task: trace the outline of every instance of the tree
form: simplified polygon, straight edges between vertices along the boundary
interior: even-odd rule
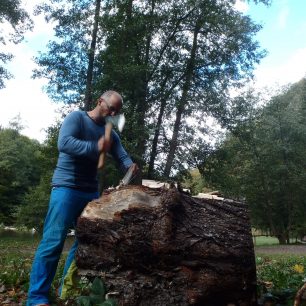
[[[90,47],[88,54],[88,64],[86,82],[86,86],[84,104],[84,109],[88,111],[91,108],[92,104],[92,86],[94,67],[95,52],[96,48],[99,19],[101,3],[101,0],[96,0],[95,11],[93,28]]]
[[[249,203],[253,206],[253,215],[255,221],[259,220],[271,230],[281,243],[285,242],[289,243],[289,238],[296,226],[301,224],[301,215],[305,218],[305,198],[306,190],[304,183],[306,177],[305,172],[306,125],[304,116],[302,116],[305,105],[306,81],[302,81],[287,89],[277,96],[273,98],[268,106],[264,111],[257,137],[259,145],[262,163],[264,168],[263,184],[268,195],[266,197],[267,206],[271,206],[271,212],[268,216],[263,213],[264,208],[258,210],[258,203],[256,193]]]
[[[147,122],[153,114],[148,113],[154,101],[153,96],[159,85],[157,81],[157,77],[164,78],[160,73],[160,69],[164,53],[168,46],[171,38],[176,30],[172,22],[169,25],[169,12],[173,1],[166,4],[165,1],[160,1],[152,0],[139,2],[133,1],[118,1],[112,5],[106,7],[102,22],[103,32],[107,34],[105,42],[106,48],[101,53],[99,57],[101,64],[101,71],[99,83],[100,87],[113,88],[123,93],[125,99],[124,110],[128,118],[126,133],[124,133],[124,140],[129,152],[131,152],[134,158],[142,164],[147,143],[150,133],[150,128]],[[155,39],[159,39],[160,44],[153,43]],[[117,14],[110,13],[114,8]]]
[[[44,13],[47,21],[52,21],[56,23],[54,29],[56,38],[48,43],[48,51],[44,53],[40,53],[35,60],[40,67],[34,70],[33,77],[44,77],[48,79],[47,92],[54,101],[62,101],[66,103],[83,103],[87,111],[92,105],[92,82],[96,73],[95,56],[97,45],[101,40],[101,35],[98,35],[98,25],[100,10],[100,0],[95,2],[88,0],[71,1],[54,0],[39,5],[36,9],[36,14]]]
[[[218,3],[214,1],[202,3],[191,1],[176,1],[168,5],[162,1],[144,1],[140,4],[132,1],[120,2],[116,3],[116,14],[111,14],[104,19],[104,33],[108,33],[105,51],[101,52],[101,84],[115,84],[118,89],[124,93],[127,101],[126,109],[129,120],[128,135],[125,136],[132,149],[139,158],[149,161],[148,176],[153,177],[156,157],[160,160],[164,159],[163,155],[167,154],[167,159],[162,166],[161,172],[167,177],[178,159],[178,144],[186,145],[180,132],[186,128],[186,118],[194,116],[197,110],[202,116],[210,112],[219,119],[226,108],[226,89],[230,86],[241,85],[241,80],[251,74],[253,66],[264,54],[258,48],[257,42],[252,40],[253,36],[260,28],[251,22],[249,18],[234,10],[231,2]],[[191,156],[186,155],[184,162]]]
[[[264,56],[264,52],[259,50],[258,44],[252,37],[260,30],[259,26],[254,24],[250,19],[234,9],[233,3],[229,1],[213,2],[196,5],[180,40],[185,42],[185,49],[188,53],[183,63],[185,71],[185,77],[181,86],[176,106],[176,112],[164,173],[165,177],[169,177],[179,143],[183,146],[185,141],[181,132],[186,125],[183,120],[195,116],[197,112],[201,113],[201,122],[204,116],[212,116],[222,124],[228,110],[229,88],[239,88],[252,74],[254,65]],[[199,122],[195,122],[194,126],[199,126]],[[188,36],[193,38],[188,41]],[[185,156],[187,161],[189,156]]]
[[[260,27],[252,22],[249,17],[243,15],[234,8],[234,1],[197,1],[191,0],[167,1],[163,0],[121,1],[110,1],[101,3],[100,15],[94,13],[97,6],[87,0],[81,0],[65,3],[61,0],[53,0],[51,4],[42,6],[41,10],[47,14],[47,18],[59,21],[55,27],[57,39],[49,43],[49,50],[38,57],[37,61],[41,68],[36,71],[35,75],[49,78],[48,92],[54,100],[73,101],[80,101],[86,90],[86,76],[88,65],[88,53],[90,42],[94,42],[93,29],[97,29],[97,43],[94,51],[92,92],[93,98],[108,89],[115,89],[122,93],[124,98],[124,111],[128,119],[125,130],[122,135],[123,141],[134,160],[142,166],[148,163],[148,176],[161,175],[168,176],[185,165],[192,156],[195,147],[184,150],[185,142],[190,140],[191,130],[200,138],[203,132],[202,123],[204,117],[212,116],[221,122],[227,113],[228,88],[239,87],[251,75],[254,66],[264,55],[254,38]],[[195,117],[192,127],[187,121]],[[254,1],[266,3],[269,1]]]
[[[0,7],[0,24],[4,25],[7,24],[11,26],[11,32],[7,39],[1,32],[0,35],[0,44],[6,45],[8,41],[16,44],[22,41],[25,32],[32,29],[32,21],[29,16],[29,15],[21,6],[21,0],[1,0]],[[10,61],[14,56],[10,53],[0,51],[0,89],[5,87],[4,83],[4,79],[8,79],[13,76],[7,71],[3,65]]]
[[[222,144],[219,149],[212,154],[202,166],[201,171],[207,181],[223,191],[227,196],[245,199],[250,204],[253,226],[268,231],[279,239],[280,243],[289,243],[289,238],[305,228],[305,219],[306,203],[305,199],[306,191],[305,185],[306,131],[305,115],[306,91],[306,79],[286,89],[276,96],[253,118],[238,125]]]
[[[18,208],[16,216],[18,224],[30,228],[35,228],[37,231],[41,232],[44,220],[48,207],[51,188],[51,181],[54,169],[56,165],[58,155],[57,142],[60,124],[57,123],[47,129],[47,136],[45,141],[41,148],[41,159],[40,164],[42,173],[39,180],[36,185],[30,187],[24,196],[20,206]]]
[[[0,222],[7,224],[11,224],[15,220],[14,215],[16,208],[21,204],[23,197],[30,187],[36,185],[39,181],[42,170],[41,166],[41,156],[40,145],[38,141],[32,140],[27,137],[20,134],[18,130],[12,128],[0,129],[0,132],[0,203]]]

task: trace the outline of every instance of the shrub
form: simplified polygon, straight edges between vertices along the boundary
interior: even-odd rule
[[[294,297],[297,291],[306,281],[306,257],[300,256],[290,256],[276,255],[272,256],[256,256],[257,278],[260,300],[259,302],[263,304],[266,301],[274,302],[280,305],[293,305]]]

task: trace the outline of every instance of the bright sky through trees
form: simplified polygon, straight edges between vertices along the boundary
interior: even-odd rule
[[[272,0],[272,4],[269,8],[261,4],[257,5],[240,2],[236,4],[244,13],[250,15],[252,19],[264,26],[257,37],[261,46],[269,51],[267,57],[260,63],[255,72],[258,86],[273,86],[296,82],[306,75],[306,21],[304,14],[306,7],[306,1],[298,0]],[[0,118],[0,125],[6,127],[11,119],[19,114],[22,119],[22,124],[26,127],[23,132],[27,136],[43,141],[45,134],[43,129],[48,127],[58,116],[55,111],[60,105],[53,104],[41,88],[46,82],[40,79],[32,80],[31,76],[34,65],[32,58],[40,51],[44,50],[47,42],[52,36],[52,26],[45,23],[42,16],[32,16],[35,23],[33,32],[27,33],[24,41],[18,45],[9,45],[5,46],[16,56],[6,67],[15,77],[5,83],[7,88],[0,90],[0,103],[1,107]],[[39,0],[23,0],[24,6],[28,12],[32,13],[34,6],[42,1]],[[3,32],[10,28],[5,26]]]

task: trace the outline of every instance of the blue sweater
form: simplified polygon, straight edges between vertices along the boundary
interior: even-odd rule
[[[92,192],[97,191],[98,187],[97,176],[97,167],[99,155],[98,148],[98,140],[105,132],[105,125],[99,125],[92,120],[85,111],[72,111],[64,120],[60,129],[58,143],[59,156],[52,180],[52,186],[61,186],[75,188],[80,190]],[[119,164],[123,170],[127,170],[133,163],[129,156],[121,144],[118,134],[112,130],[112,144],[110,153]]]

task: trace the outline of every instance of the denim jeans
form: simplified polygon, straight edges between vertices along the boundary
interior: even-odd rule
[[[48,212],[45,220],[42,240],[37,249],[33,263],[30,278],[30,285],[28,295],[27,306],[32,306],[38,304],[48,303],[48,296],[50,287],[53,280],[69,228],[75,227],[78,218],[88,202],[99,197],[98,192],[90,193],[64,187],[53,187],[51,194]],[[65,263],[63,279],[68,270],[74,257],[77,246],[76,240],[71,248]]]

